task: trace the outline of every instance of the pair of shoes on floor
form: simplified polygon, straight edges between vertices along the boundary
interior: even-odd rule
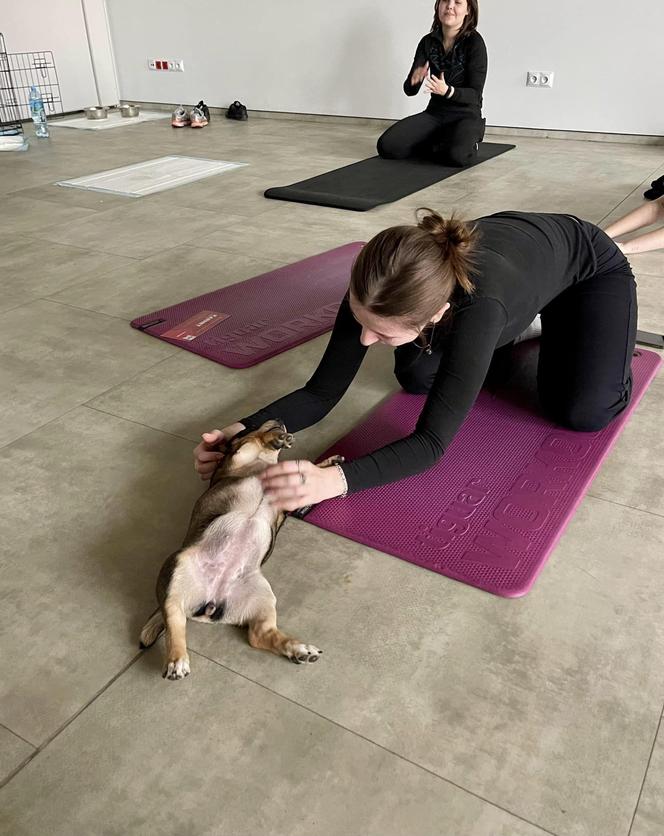
[[[651,188],[644,192],[644,197],[649,200],[656,200],[663,196],[664,196],[664,175],[651,182]]]
[[[210,114],[207,106],[202,100],[188,112],[181,104],[176,108],[172,115],[172,126],[178,128],[183,127],[202,128],[209,124]]]

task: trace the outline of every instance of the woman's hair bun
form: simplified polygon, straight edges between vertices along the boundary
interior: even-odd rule
[[[417,211],[426,213],[418,217],[418,224],[419,228],[429,233],[447,254],[452,250],[459,254],[467,252],[473,239],[473,230],[464,222],[453,215],[448,219],[443,218],[439,213],[433,210],[424,208]]]
[[[476,246],[477,234],[473,226],[452,215],[447,219],[443,218],[438,212],[427,208],[422,208],[417,210],[418,228],[429,234],[439,246],[444,261],[449,263],[455,275],[457,284],[470,294],[474,289],[470,274],[474,265],[474,255]]]

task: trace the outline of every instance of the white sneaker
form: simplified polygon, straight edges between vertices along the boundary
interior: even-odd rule
[[[539,313],[533,321],[514,341],[515,345],[523,341],[539,338],[542,332],[541,317]]]

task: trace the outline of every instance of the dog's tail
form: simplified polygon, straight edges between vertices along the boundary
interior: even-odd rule
[[[165,627],[161,611],[159,608],[149,619],[141,631],[139,645],[140,649],[145,649],[153,645],[162,633]]]

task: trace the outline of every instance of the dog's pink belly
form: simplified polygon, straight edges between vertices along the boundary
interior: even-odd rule
[[[226,531],[213,532],[211,536],[203,538],[192,566],[195,576],[195,601],[193,607],[193,616],[208,621],[220,620],[223,616],[224,605],[230,594],[244,578],[255,573],[268,550],[271,540],[271,527],[262,520],[251,518],[230,532]]]

